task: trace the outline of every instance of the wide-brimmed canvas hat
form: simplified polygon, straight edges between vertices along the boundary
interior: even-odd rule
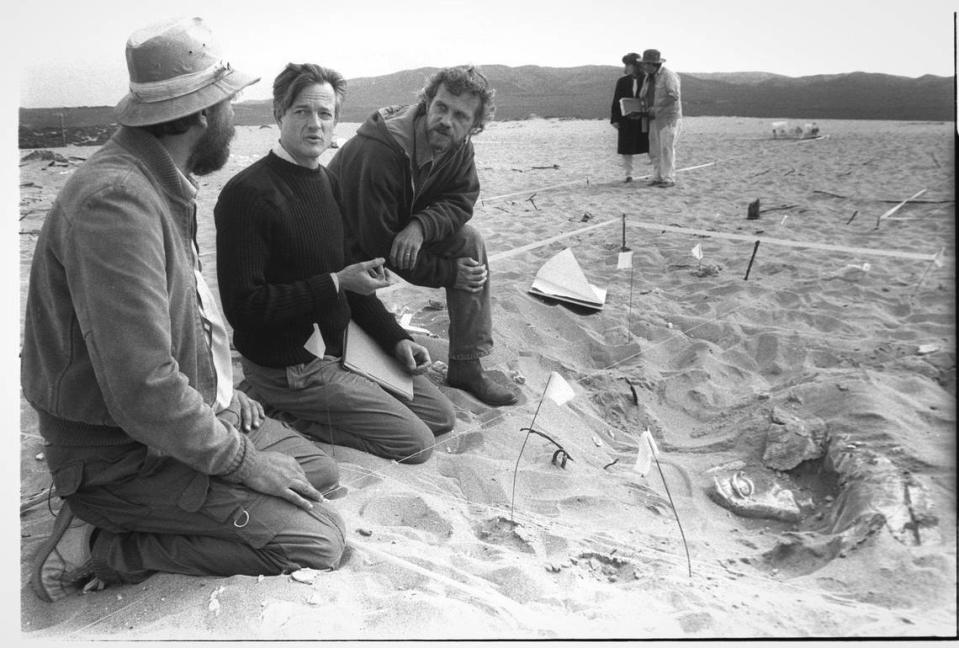
[[[141,29],[131,35],[126,44],[126,60],[130,78],[129,92],[115,108],[116,120],[124,126],[144,126],[166,122],[190,115],[227,99],[260,79],[234,69],[222,57],[219,47],[207,25],[199,18],[180,18],[166,21]]]
[[[643,52],[642,63],[656,64],[660,64],[664,63],[667,59],[661,58],[661,54],[659,50],[653,49],[648,49]]]

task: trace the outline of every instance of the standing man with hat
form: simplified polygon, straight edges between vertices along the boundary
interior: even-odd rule
[[[644,51],[641,64],[647,75],[649,90],[653,95],[650,112],[649,153],[654,170],[650,185],[666,188],[675,186],[675,143],[679,133],[680,122],[682,117],[680,79],[678,75],[663,65],[665,61],[657,49],[648,49]]]
[[[291,429],[263,416],[262,406],[234,389],[229,344],[217,306],[202,277],[195,239],[197,177],[224,166],[234,132],[232,101],[239,91],[258,80],[233,69],[223,60],[206,25],[198,18],[170,21],[136,31],[125,45],[131,92],[117,105],[118,132],[67,181],[44,223],[33,258],[26,309],[21,375],[24,396],[38,412],[48,466],[62,504],[51,535],[36,557],[30,584],[41,599],[51,601],[81,589],[98,589],[110,583],[138,583],[157,571],[196,575],[276,574],[302,567],[336,568],[345,548],[343,520],[322,503],[321,491],[337,488],[336,463]]]
[[[648,153],[650,147],[647,115],[640,110],[623,113],[621,99],[638,99],[645,88],[646,76],[639,62],[639,54],[633,52],[623,55],[624,75],[617,80],[611,108],[610,123],[618,130],[617,139],[617,152],[621,157],[622,166],[625,173],[625,183],[633,182],[633,155]]]

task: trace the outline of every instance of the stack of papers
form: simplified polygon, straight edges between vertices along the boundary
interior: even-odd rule
[[[569,247],[546,262],[537,273],[529,290],[531,294],[558,300],[601,311],[604,304],[607,290],[590,284]]]
[[[642,112],[642,104],[640,99],[628,97],[619,99],[621,114],[625,116],[635,112],[637,113]]]

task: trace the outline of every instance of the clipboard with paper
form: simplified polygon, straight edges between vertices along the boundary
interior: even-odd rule
[[[361,327],[351,320],[344,334],[342,365],[347,369],[364,376],[378,384],[388,391],[407,400],[413,400],[413,384],[412,377],[397,360],[386,353]]]
[[[621,114],[625,116],[634,113],[639,113],[644,112],[643,103],[640,98],[630,97],[623,97],[619,99],[619,101]]]

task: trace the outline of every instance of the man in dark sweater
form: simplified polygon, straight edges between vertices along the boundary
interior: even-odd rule
[[[342,191],[341,202],[347,222],[348,252],[361,259],[376,255],[387,259],[389,267],[412,284],[445,288],[450,319],[448,385],[468,391],[487,404],[497,406],[515,403],[518,397],[511,389],[492,380],[482,369],[480,359],[490,353],[493,342],[488,267],[485,244],[479,232],[467,224],[480,190],[470,136],[480,133],[493,113],[493,92],[484,76],[472,66],[446,68],[436,73],[421,92],[419,102],[411,106],[383,108],[372,115],[330,161],[330,171],[338,177]]]
[[[296,420],[298,429],[321,441],[351,447],[396,460],[419,464],[430,456],[435,435],[450,431],[456,419],[451,402],[422,374],[431,362],[427,349],[414,342],[374,294],[376,289],[387,286],[382,257],[345,265],[343,224],[336,181],[318,162],[330,143],[347,83],[337,71],[311,64],[289,64],[274,81],[274,114],[281,131],[279,141],[267,155],[233,177],[222,190],[216,208],[218,282],[225,313],[234,330],[234,344],[241,354],[245,376],[261,401]],[[371,380],[341,367],[343,334],[351,318],[413,375],[414,399],[400,401]]]

